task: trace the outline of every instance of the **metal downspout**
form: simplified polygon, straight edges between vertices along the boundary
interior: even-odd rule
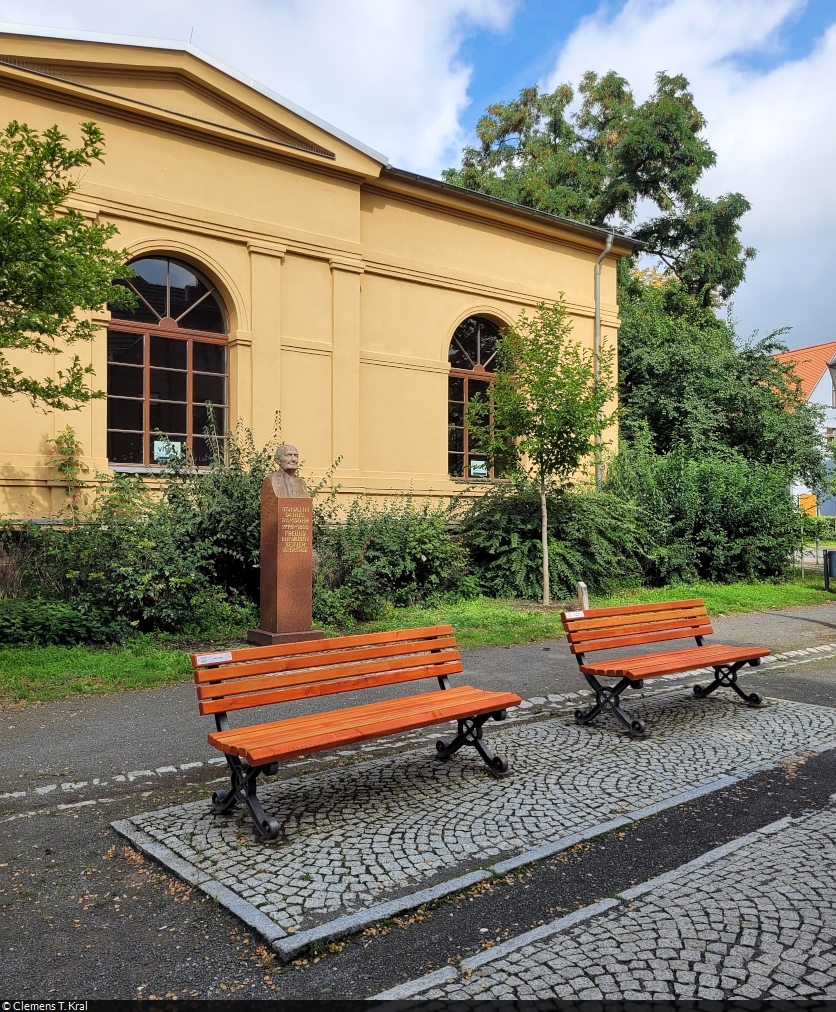
[[[595,307],[594,326],[594,368],[596,385],[600,380],[600,362],[599,358],[601,346],[601,318],[600,295],[600,284],[601,264],[612,248],[614,233],[609,233],[605,247],[595,264],[594,277],[594,303]],[[602,438],[600,432],[596,434],[595,469],[596,490],[600,491],[602,487],[602,472],[601,449]],[[601,415],[599,409],[598,416],[599,422]]]

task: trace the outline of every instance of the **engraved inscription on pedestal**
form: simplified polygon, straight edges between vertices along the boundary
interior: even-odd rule
[[[312,518],[310,506],[280,503],[280,552],[285,553],[312,553]]]
[[[261,506],[261,578],[260,629],[248,632],[248,641],[262,645],[323,637],[322,632],[312,630],[312,503],[309,493],[296,473],[298,468],[298,450],[285,443],[277,450],[276,457],[280,470],[265,477],[262,485]]]

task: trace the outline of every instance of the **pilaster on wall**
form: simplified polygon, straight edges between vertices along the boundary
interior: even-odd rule
[[[362,264],[356,261],[331,259],[333,289],[332,308],[333,315],[332,386],[332,450],[334,458],[342,458],[339,472],[340,478],[360,477],[360,297]]]
[[[249,242],[251,273],[251,310],[252,330],[250,334],[241,333],[234,346],[231,334],[230,346],[237,365],[232,374],[236,377],[237,400],[232,408],[232,421],[239,417],[254,430],[257,443],[262,444],[271,436],[276,412],[280,410],[281,350],[281,276],[286,250],[283,246],[264,243]]]
[[[230,331],[228,344],[230,359],[229,365],[230,379],[230,391],[229,406],[230,414],[229,425],[234,428],[239,418],[246,426],[253,427],[252,410],[253,379],[252,360],[252,332],[240,330]]]

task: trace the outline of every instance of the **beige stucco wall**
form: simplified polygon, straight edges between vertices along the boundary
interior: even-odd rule
[[[346,493],[413,489],[418,494],[447,495],[461,487],[447,477],[447,347],[457,325],[470,314],[488,315],[499,323],[515,320],[522,309],[565,295],[579,337],[591,345],[593,334],[593,265],[603,246],[600,235],[382,171],[381,162],[184,53],[7,35],[3,46],[19,65],[0,65],[0,124],[15,118],[41,130],[55,122],[77,143],[79,122],[93,118],[106,134],[107,159],[85,171],[74,203],[92,217],[118,225],[118,243],[135,256],[160,252],[194,263],[218,285],[230,315],[231,414],[253,428],[259,441],[267,440],[280,410],[284,437],[298,444],[309,475],[320,476],[341,456],[337,479]],[[65,494],[51,482],[49,438],[69,422],[81,439],[91,471],[107,471],[104,400],[74,412],[40,412],[22,399],[0,400],[0,512],[42,516],[60,507]],[[602,265],[603,335],[612,344],[617,334],[615,262],[628,248],[620,247]],[[106,338],[103,330],[92,345],[76,349],[96,369],[96,387],[106,384]],[[40,376],[55,372],[61,360],[9,355],[12,361]],[[331,154],[332,158],[270,141],[269,134],[295,136]]]

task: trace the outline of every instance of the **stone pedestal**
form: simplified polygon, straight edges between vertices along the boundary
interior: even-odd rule
[[[279,497],[273,476],[266,476],[262,486],[261,511],[260,629],[248,631],[247,642],[259,645],[273,645],[303,640],[323,638],[323,632],[312,629],[312,502],[310,498]]]

